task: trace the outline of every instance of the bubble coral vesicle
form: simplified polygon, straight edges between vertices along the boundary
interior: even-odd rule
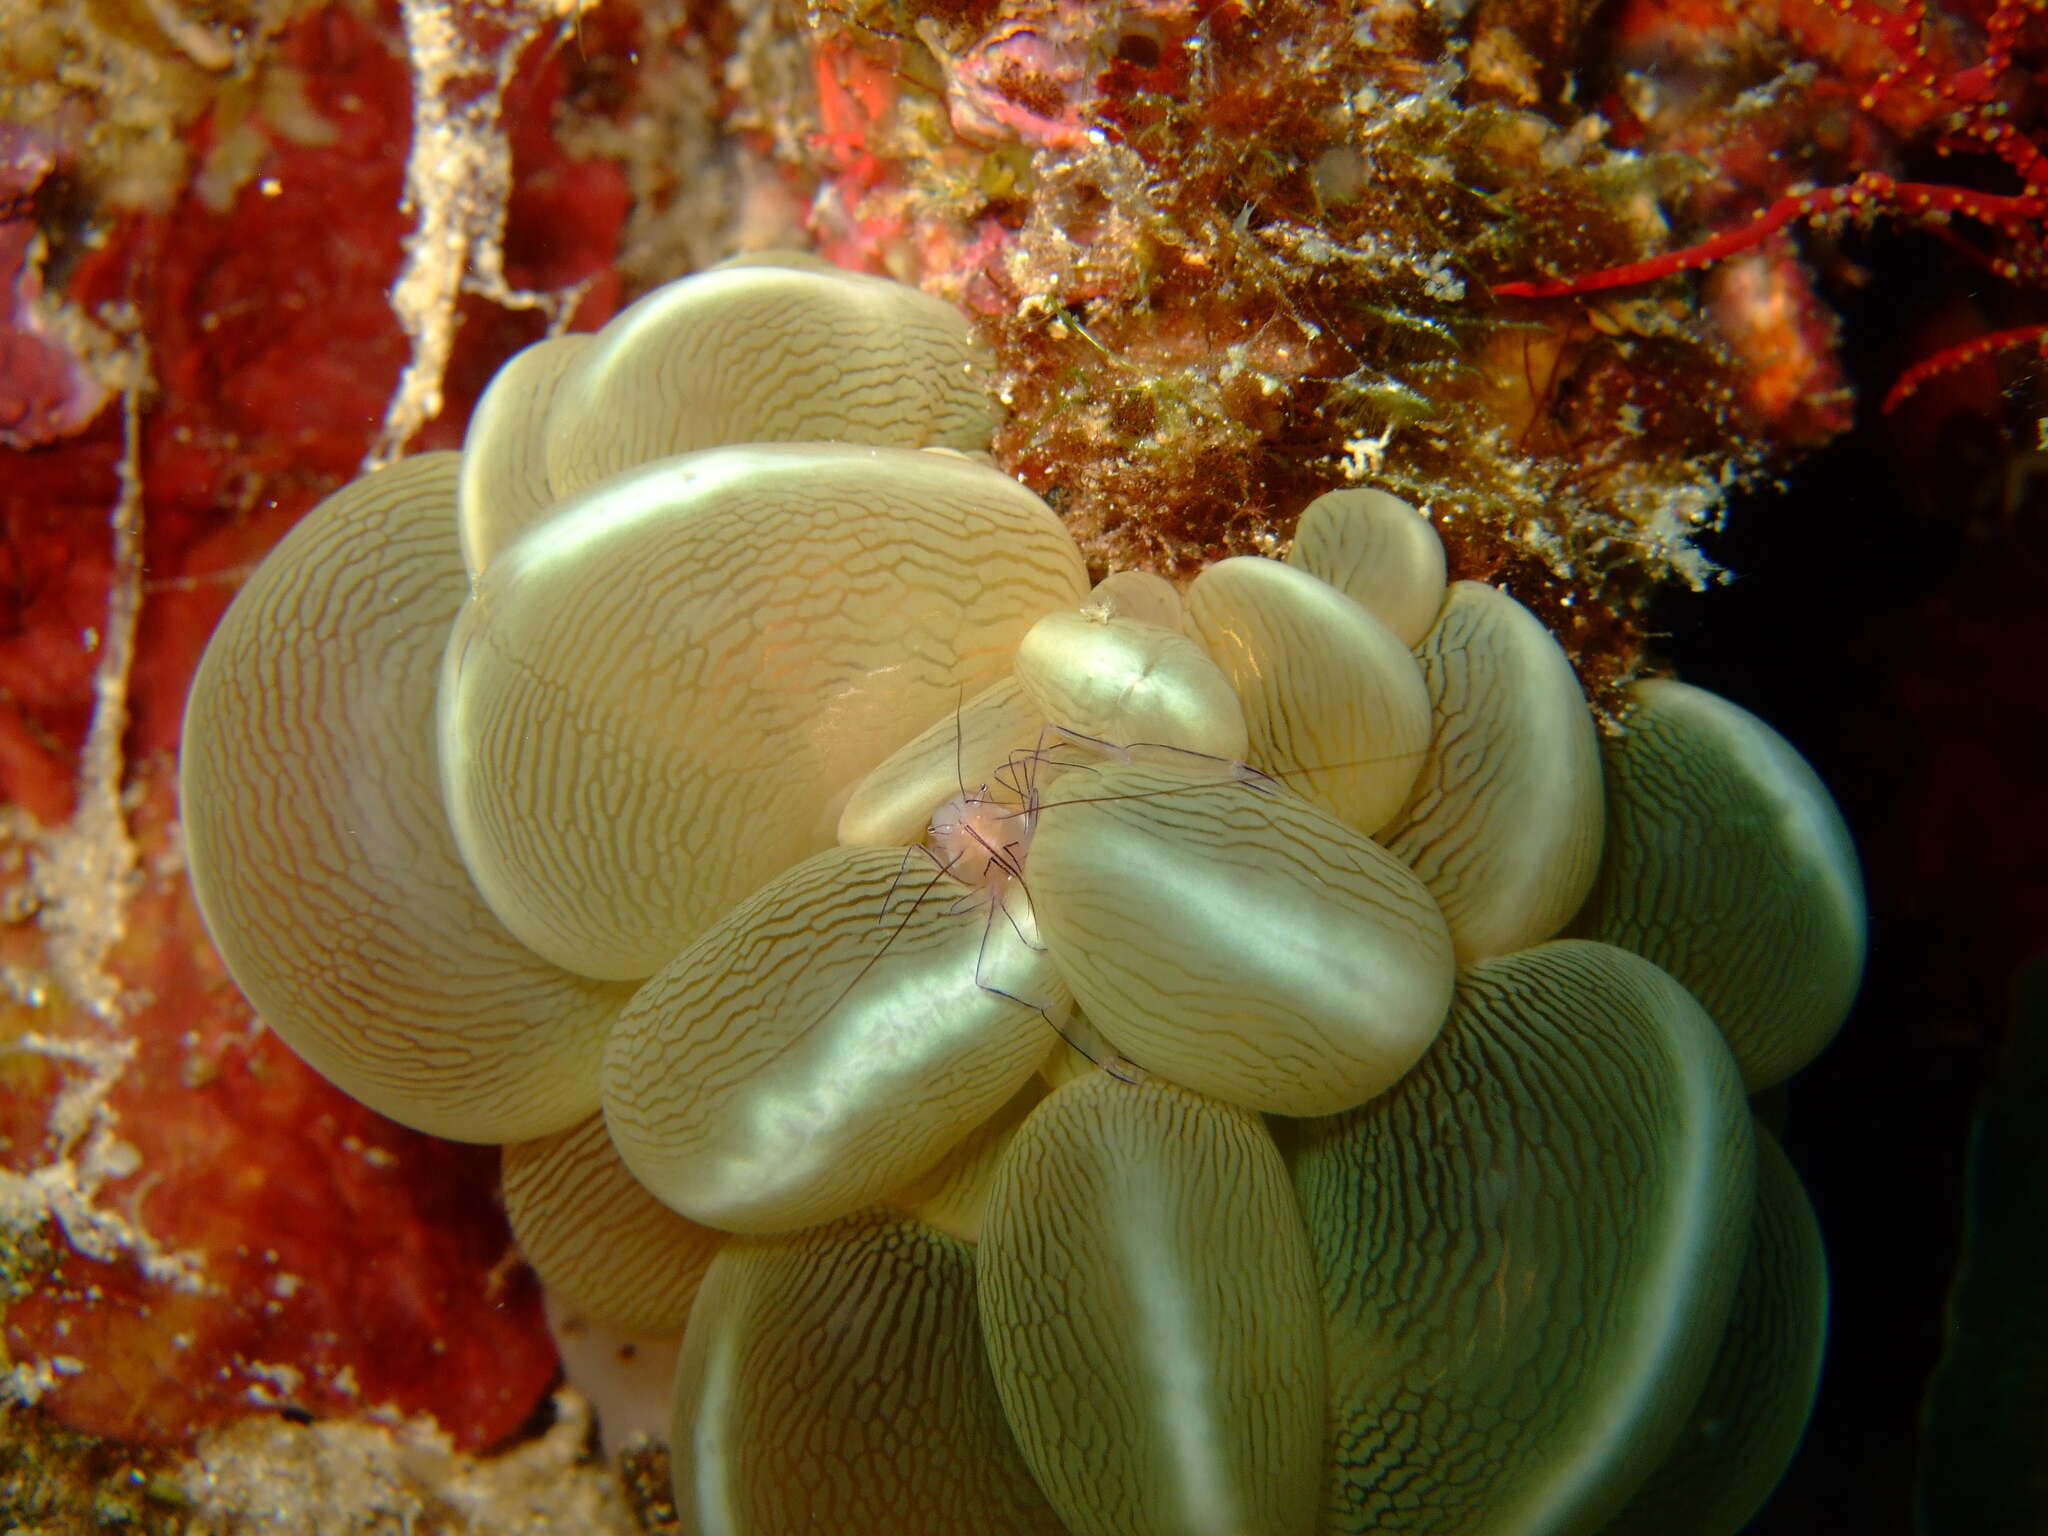
[[[1121,744],[1144,742],[1237,762],[1246,756],[1246,729],[1240,700],[1214,661],[1192,640],[1176,631],[1131,618],[1079,611],[1050,614],[1026,632],[1015,660],[1017,678],[1048,719],[1077,734]]]
[[[596,1108],[595,1066],[610,1022],[627,992],[555,968],[518,943],[479,900],[448,830],[436,767],[434,678],[447,631],[467,592],[454,521],[455,454],[426,454],[363,478],[327,499],[292,531],[239,593],[212,638],[187,701],[180,789],[195,895],[233,977],[266,1022],[323,1074],[381,1113],[430,1133],[478,1142],[518,1140],[560,1130]]]
[[[678,1367],[672,1452],[680,1528],[697,1536],[778,1536],[813,1529],[940,1536],[1059,1536],[1064,1528],[1027,1471],[1007,1426],[981,1345],[973,1249],[908,1217],[871,1212],[784,1237],[735,1239],[714,1261],[689,1324]]]
[[[756,444],[666,460],[604,484],[557,511],[483,571],[450,636],[440,702],[448,810],[468,866],[497,915],[535,951],[574,971],[606,979],[642,979],[765,879],[832,842],[840,803],[855,780],[969,693],[996,680],[1028,626],[1047,611],[1079,602],[1086,576],[1070,539],[1041,502],[1005,475],[967,460],[900,449]]]
[[[658,1202],[620,1161],[602,1115],[595,1114],[564,1132],[505,1146],[502,1164],[503,1193],[510,1225],[521,1250],[554,1297],[607,1328],[634,1337],[671,1338],[682,1332],[703,1275],[727,1234],[686,1220]]]
[[[1365,834],[1378,833],[1407,802],[1431,737],[1431,707],[1423,676],[1406,644],[1373,614],[1326,583],[1288,565],[1256,557],[1238,557],[1213,564],[1192,582],[1188,596],[1189,623],[1245,701],[1251,761]]]
[[[544,423],[569,366],[591,345],[588,335],[563,335],[533,343],[505,363],[479,400],[466,432],[457,487],[457,515],[464,565],[473,578],[526,529],[546,520],[558,499],[546,473]]]
[[[1323,1458],[1324,1344],[1307,1239],[1280,1157],[1256,1116],[1165,1083],[1131,1085],[1098,1072],[1053,1092],[1021,1126],[995,1179],[978,1254],[985,1338],[1008,1417],[1038,1479],[1076,1536],[1305,1536],[1314,1529],[1317,1470]]]
[[[1685,990],[1646,961],[1604,945],[1560,941],[1470,966],[1436,1050],[1385,1096],[1306,1131],[1294,1162],[1330,1324],[1333,1453],[1329,1529],[1365,1533],[1406,1525],[1414,1505],[1429,1511],[1424,1529],[1446,1532],[1595,1529],[1669,1448],[1706,1378],[1747,1243],[1755,1187],[1753,1131],[1733,1065],[1711,1022]]]
[[[1179,589],[1162,577],[1148,571],[1124,570],[1111,572],[1092,589],[1087,607],[1112,616],[1133,619],[1178,632],[1185,632],[1185,606]]]
[[[1068,1002],[1047,955],[978,907],[921,898],[900,849],[833,848],[778,876],[688,947],[634,995],[614,1029],[602,1072],[606,1117],[629,1168],[666,1203],[697,1220],[738,1232],[789,1230],[850,1214],[924,1173],[1018,1090],[1057,1041],[1049,1022]]]
[[[1436,622],[1417,648],[1430,694],[1434,733],[1409,804],[1380,835],[1390,850],[1416,871],[1445,912],[1461,965],[1528,946],[1557,934],[1577,912],[1595,875],[1602,837],[1600,760],[1595,726],[1563,650],[1535,616],[1506,593],[1467,580],[1451,586]]]
[[[1756,1507],[1796,1442],[1818,1363],[1826,1270],[1796,1176],[1767,1148],[1760,1204],[1743,1088],[1785,1076],[1826,1043],[1853,995],[1864,943],[1854,854],[1827,793],[1783,741],[1743,711],[1676,682],[1643,682],[1604,743],[1559,643],[1508,593],[1446,576],[1431,522],[1385,493],[1350,487],[1312,505],[1286,561],[1228,559],[1179,589],[1135,570],[1088,587],[1081,553],[1047,505],[988,463],[977,350],[963,320],[927,296],[788,256],[703,274],[650,294],[596,335],[546,341],[513,359],[476,412],[463,455],[425,454],[343,487],[279,545],[228,610],[193,684],[181,784],[194,889],[230,971],[265,1019],[320,1071],[376,1109],[433,1133],[501,1143],[513,1230],[559,1301],[624,1332],[685,1335],[675,1406],[675,1487],[685,1529],[1172,1533],[1578,1530],[1683,1503],[1701,1536],[1718,1536]]]
[[[1384,491],[1350,486],[1319,497],[1303,510],[1285,560],[1354,600],[1385,623],[1406,646],[1417,646],[1436,620],[1446,590],[1446,561],[1442,542],[1431,525],[1413,507]]]
[[[954,796],[989,786],[1019,748],[1039,741],[1048,722],[1040,707],[1013,675],[964,701],[864,776],[841,812],[837,834],[842,845],[904,847],[924,837],[936,807]]]
[[[820,267],[747,264],[728,266],[657,288],[612,319],[570,368],[545,424],[547,474],[557,498],[650,462],[696,449],[748,442],[823,442],[985,450],[991,427],[981,355],[957,313],[941,300],[888,280]]]
[[[1044,1065],[1008,1102],[920,1178],[891,1192],[890,1205],[970,1245],[980,1241],[990,1187],[1018,1127],[1054,1085],[1050,1068]],[[1064,1042],[1047,1061],[1078,1052]],[[1075,1017],[1070,1013],[1065,1027],[1071,1035]]]
[[[1705,1387],[1670,1453],[1607,1528],[1608,1536],[1733,1536],[1749,1523],[1792,1460],[1818,1388],[1827,1324],[1828,1268],[1818,1223],[1796,1173],[1773,1135],[1758,1127],[1758,1194],[1746,1256],[1727,1329]]]
[[[1814,772],[1786,741],[1754,715],[1706,691],[1666,678],[1635,684],[1625,725],[1605,746],[1608,810],[1607,850],[1601,876],[1574,930],[1636,951],[1668,970],[1697,994],[1725,1033],[1752,1092],[1781,1081],[1817,1055],[1845,1019],[1861,977],[1865,943],[1864,900],[1855,849],[1837,808]]]
[[[1251,789],[1219,766],[1132,763],[1059,778],[1049,792],[1028,864],[1034,905],[1054,962],[1089,1019],[1128,1057],[1174,1081],[1247,1108],[1295,1116],[1335,1113],[1377,1094],[1413,1065],[1433,1038],[1449,1003],[1453,969],[1449,931],[1420,882],[1378,844],[1283,788]]]

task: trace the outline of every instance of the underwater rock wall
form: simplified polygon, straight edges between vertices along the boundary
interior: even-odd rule
[[[1462,30],[1421,7],[1129,5],[1113,27],[1071,6],[830,7],[607,6],[562,19],[540,8],[470,39],[488,62],[530,31],[501,112],[510,173],[499,298],[554,293],[578,330],[675,271],[807,233],[839,263],[920,279],[976,316],[999,369],[1000,462],[1059,505],[1094,563],[1189,573],[1223,552],[1277,552],[1313,491],[1356,480],[1396,487],[1431,509],[1455,575],[1503,582],[1553,624],[1599,701],[1641,664],[1645,600],[1659,571],[1704,574],[1687,541],[1714,521],[1727,483],[1778,469],[1847,423],[1833,319],[1814,287],[1848,265],[1839,239],[1787,230],[1702,277],[1592,297],[1487,301],[1487,284],[1608,269],[1771,207],[1791,174],[1828,184],[1893,162],[1928,126],[1922,112],[2006,5],[1935,13],[1918,39],[1829,7],[1775,6],[1740,28],[1653,3],[1592,34],[1575,7],[1476,7]],[[60,339],[72,378],[114,401],[89,423],[46,415],[56,441],[8,456],[0,779],[10,811],[7,1349],[16,1394],[105,1435],[180,1438],[213,1416],[346,1412],[380,1402],[434,1414],[464,1447],[500,1442],[530,1416],[552,1369],[531,1287],[488,1203],[488,1162],[403,1133],[332,1094],[254,1024],[201,935],[187,895],[171,772],[185,687],[208,629],[257,558],[370,450],[418,356],[388,297],[430,208],[402,209],[424,5],[365,11],[238,3],[196,15],[179,5],[49,6],[0,59],[0,105],[53,163],[6,194],[15,338]],[[443,268],[437,294],[461,319],[419,447],[452,446],[489,371],[548,319],[459,293]],[[1724,58],[1694,92],[1629,93],[1675,53]],[[1832,113],[1801,60],[1860,86],[1904,75],[1867,109]],[[1994,792],[1958,834],[2023,864]],[[1972,356],[1944,404],[1996,411],[1991,360]],[[1941,480],[1949,443],[1908,412],[1920,476]],[[1949,331],[1879,361],[1873,387],[1970,333]],[[1740,97],[1747,133],[1721,142],[1702,128]],[[2028,317],[1992,299],[1977,328],[2023,330]],[[2038,40],[2019,28],[2007,68],[2038,69]],[[346,1226],[383,1246],[337,1255],[330,1234]],[[451,1373],[436,1342],[497,1363]],[[1702,179],[1663,148],[1691,152],[1719,174]],[[1749,204],[1716,205],[1722,184],[1749,187]],[[1817,583],[1837,557],[1810,541]]]

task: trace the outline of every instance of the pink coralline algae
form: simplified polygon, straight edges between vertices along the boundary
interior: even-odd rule
[[[1042,1],[1017,7],[970,47],[956,53],[949,48],[943,27],[928,19],[919,23],[918,34],[944,71],[949,119],[957,135],[970,142],[992,146],[1011,140],[1054,149],[1075,149],[1085,144],[1104,73],[1134,46],[1128,39],[1140,39],[1155,52],[1167,24],[1185,32],[1196,18],[1194,6],[1182,0],[1160,0],[1124,7],[1118,27],[1110,29],[1092,8],[1063,7]]]

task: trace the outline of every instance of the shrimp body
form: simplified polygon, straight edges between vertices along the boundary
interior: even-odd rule
[[[1018,878],[1038,820],[1036,789],[1026,791],[1022,805],[1000,801],[985,785],[973,791],[962,790],[937,807],[930,820],[923,845],[942,870],[965,885],[988,892],[991,899],[1000,902],[1010,882]]]

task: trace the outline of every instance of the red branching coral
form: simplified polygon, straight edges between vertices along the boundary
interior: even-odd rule
[[[1753,33],[1788,43],[1821,65],[1784,86],[1803,108],[1778,118],[1777,148],[1788,147],[1803,124],[1819,111],[1848,112],[1849,122],[1813,141],[1821,148],[1811,166],[1796,155],[1757,155],[1743,134],[1731,134],[1707,151],[1712,164],[1739,169],[1733,184],[1762,205],[1689,244],[1571,276],[1519,279],[1494,286],[1504,298],[1579,295],[1647,283],[1757,249],[1790,224],[1897,218],[1939,231],[2000,278],[2031,288],[2048,288],[2048,128],[2034,102],[2048,79],[2048,7],[2035,0],[1991,0],[1976,7],[1975,28],[1962,32],[1967,16],[1929,12],[1925,0],[1907,0],[1894,11],[1869,0],[1788,0],[1744,12]],[[1903,372],[1883,401],[1890,410],[1930,379],[2003,351],[2048,347],[2048,320],[2009,327],[1941,349]],[[1622,22],[1622,32],[1671,41],[1684,26],[1685,8],[1636,4]],[[1910,150],[1927,149],[1965,161],[1953,182],[1900,177],[1885,166]],[[1656,136],[1667,145],[1688,135],[1667,110]],[[1987,170],[2018,189],[1999,191],[1961,178]],[[1977,246],[1949,230],[1958,218],[1991,237]],[[1810,167],[1833,177],[1821,186],[1799,184]],[[1744,25],[1723,14],[1714,29]]]

